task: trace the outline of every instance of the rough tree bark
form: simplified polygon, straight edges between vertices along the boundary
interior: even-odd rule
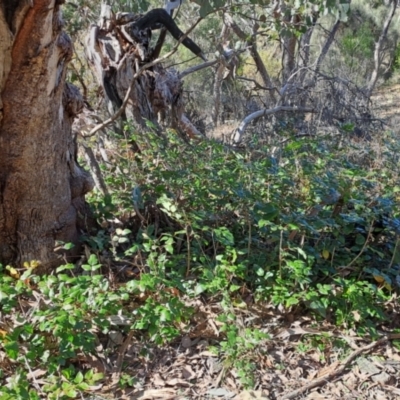
[[[284,31],[284,33],[280,34],[280,38],[282,49],[282,87],[288,83],[295,68],[295,59],[297,44],[297,40],[296,36],[294,32]],[[292,14],[290,8],[285,1],[280,1],[280,12],[282,15],[282,21],[284,25],[295,27],[295,26],[299,26],[301,22],[301,18],[299,14]]]
[[[84,195],[93,188],[93,179],[75,162],[76,149],[75,140],[71,132],[71,126],[75,115],[80,112],[83,102],[78,90],[72,85],[65,83],[66,66],[72,56],[72,45],[68,36],[63,32],[60,6],[61,0],[3,0],[0,4],[0,216],[0,262],[18,265],[25,261],[36,260],[41,262],[38,272],[47,272],[63,260],[54,251],[55,241],[78,242],[86,211]]]

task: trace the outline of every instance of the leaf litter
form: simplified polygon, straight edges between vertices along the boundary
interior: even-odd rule
[[[225,335],[219,331],[217,317],[223,311],[218,304],[210,304],[199,309],[196,315],[185,329],[188,333],[171,343],[163,346],[157,346],[134,339],[126,346],[123,358],[123,373],[134,377],[134,387],[121,389],[114,385],[103,388],[103,393],[112,399],[233,399],[237,400],[260,399],[306,399],[311,400],[330,399],[383,399],[390,400],[399,398],[400,388],[400,350],[392,343],[400,338],[397,334],[383,336],[375,341],[357,337],[354,332],[341,330],[324,322],[318,326],[311,318],[300,316],[291,323],[286,322],[281,312],[268,305],[263,308],[249,307],[246,318],[269,335],[250,355],[250,360],[255,366],[252,375],[255,390],[247,390],[241,380],[241,373],[222,353],[214,352],[209,348],[218,348]],[[325,347],[311,346],[304,348],[304,338],[324,338]],[[259,318],[267,308],[269,318]],[[334,344],[336,340],[341,340],[342,345]],[[238,313],[246,314],[241,307]]]
[[[188,325],[184,327],[185,334],[171,343],[161,346],[144,341],[133,331],[126,332],[126,326],[123,322],[105,336],[97,332],[98,338],[97,354],[80,354],[78,358],[82,367],[104,373],[105,377],[103,384],[89,387],[88,392],[99,394],[98,399],[210,399],[233,399],[237,400],[260,399],[306,399],[310,400],[331,399],[382,399],[391,400],[400,398],[400,355],[399,346],[400,334],[392,334],[382,331],[382,336],[375,340],[358,337],[355,332],[341,330],[325,322],[317,324],[311,317],[293,314],[288,320],[282,311],[268,304],[250,305],[231,310],[240,317],[243,328],[255,327],[268,335],[246,358],[255,366],[251,373],[255,390],[247,390],[241,378],[241,372],[220,350],[225,334],[220,328],[218,317],[223,311],[221,305],[215,302],[205,304],[197,302],[194,315]],[[28,378],[36,388],[45,383],[41,379],[44,374],[43,368],[30,371]],[[0,329],[7,331],[19,326],[22,322],[9,315],[2,322]],[[0,348],[0,366],[6,375],[14,367]],[[118,384],[122,373],[133,378],[134,386],[121,389]],[[390,329],[399,328],[399,319],[392,319]],[[313,343],[312,338],[319,338],[324,347]],[[28,308],[38,306],[30,303]]]

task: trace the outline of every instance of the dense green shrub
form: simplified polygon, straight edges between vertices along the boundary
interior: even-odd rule
[[[268,336],[257,327],[248,326],[245,330],[237,328],[235,308],[247,307],[244,296],[250,294],[255,302],[272,304],[287,312],[297,310],[345,327],[357,328],[360,334],[375,332],[376,322],[386,320],[384,303],[394,290],[398,290],[399,263],[398,238],[400,227],[398,208],[400,188],[398,174],[398,143],[388,134],[382,135],[379,146],[355,143],[341,151],[331,139],[304,138],[285,142],[278,157],[273,157],[267,148],[232,150],[219,143],[207,142],[187,144],[172,130],[163,137],[151,132],[137,136],[128,125],[126,143],[118,144],[123,150],[115,161],[115,168],[105,172],[111,195],[105,198],[94,192],[89,199],[102,227],[97,234],[86,238],[88,259],[81,267],[68,264],[59,268],[53,276],[34,276],[34,261],[21,272],[9,266],[1,268],[0,302],[7,324],[0,326],[0,344],[9,361],[1,376],[0,399],[22,398],[39,399],[39,394],[28,378],[29,370],[45,369],[41,391],[50,398],[74,398],[102,379],[102,375],[80,367],[77,361],[81,355],[90,353],[112,328],[113,315],[126,319],[126,328],[138,332],[143,342],[163,343],[181,334],[180,323],[190,321],[191,310],[181,298],[219,298],[223,312],[219,317],[222,340],[213,349],[238,371],[245,386],[253,387],[254,349]],[[363,153],[362,163],[350,160],[350,146]],[[26,299],[39,305],[26,314],[19,307]],[[108,280],[111,274],[119,283]],[[131,264],[130,274],[124,273]],[[120,385],[128,384],[124,377]]]
[[[333,151],[328,141],[317,139],[294,140],[282,148],[280,159],[269,156],[267,148],[240,152],[227,150],[222,144],[206,142],[191,146],[180,140],[173,131],[169,133],[169,144],[154,134],[147,135],[146,140],[133,134],[131,139],[137,142],[141,150],[126,167],[126,178],[133,175],[135,181],[126,192],[126,203],[119,203],[120,212],[126,214],[126,207],[131,207],[130,190],[135,187],[140,196],[141,213],[147,216],[146,223],[133,227],[124,244],[114,249],[120,258],[139,250],[147,252],[156,247],[158,253],[151,256],[158,273],[169,279],[178,279],[188,292],[213,294],[227,289],[234,293],[244,286],[251,288],[258,298],[269,299],[289,307],[294,304],[309,305],[310,292],[320,293],[320,282],[337,288],[339,276],[346,276],[347,284],[361,284],[369,295],[381,296],[382,292],[378,284],[391,290],[396,288],[398,257],[395,250],[400,226],[397,213],[399,183],[397,176],[397,157],[391,154],[396,143],[386,134],[384,146],[387,156],[367,145],[355,151],[364,152],[363,162],[377,162],[376,157],[380,157],[380,168],[376,169],[349,161],[349,149]],[[343,288],[338,292],[326,293],[326,310],[345,294]],[[111,185],[118,183],[118,178],[109,176]],[[376,309],[372,307],[369,314],[376,315]]]

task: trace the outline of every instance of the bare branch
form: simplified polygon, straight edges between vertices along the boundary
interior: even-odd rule
[[[277,88],[275,87],[266,87],[259,84],[255,79],[247,78],[242,76],[238,76],[237,79],[240,80],[248,81],[254,83],[254,84],[257,89],[266,90],[276,90],[277,92]]]
[[[215,60],[209,61],[203,63],[192,67],[187,69],[179,74],[179,78],[183,78],[188,75],[198,71],[205,68],[215,65],[220,60],[216,59]]]
[[[273,85],[267,70],[259,54],[256,46],[256,42],[253,34],[250,38],[234,21],[231,15],[225,12],[224,17],[224,23],[232,28],[232,29],[238,37],[246,43],[250,50],[252,56],[263,81],[264,87],[273,87]],[[272,101],[276,102],[275,94],[271,91],[270,96]],[[255,34],[255,32],[252,33]]]
[[[297,398],[302,395],[306,392],[316,387],[322,386],[330,382],[339,375],[343,373],[346,369],[360,354],[365,353],[376,348],[377,347],[386,343],[390,340],[398,338],[396,334],[391,334],[380,339],[356,350],[349,355],[339,366],[339,367],[332,372],[317,378],[313,380],[304,386],[285,395],[281,396],[281,400],[289,400]]]
[[[200,139],[204,139],[204,135],[199,131],[197,129],[191,122],[187,117],[185,114],[182,114],[180,119],[179,124],[184,130],[188,135],[190,138],[195,139],[193,138]]]
[[[338,19],[335,23],[329,34],[327,39],[320,53],[316,62],[315,74],[316,76],[319,72],[320,68],[332,44],[337,31],[341,23],[342,22]]]
[[[259,110],[251,114],[244,118],[238,127],[233,134],[232,141],[234,145],[240,144],[243,135],[246,128],[251,122],[260,117],[277,113],[283,111],[287,112],[304,113],[313,113],[318,112],[312,108],[302,108],[287,106],[279,106],[271,109],[265,109]]]

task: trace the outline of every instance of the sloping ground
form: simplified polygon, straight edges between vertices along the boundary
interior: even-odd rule
[[[357,333],[345,327],[341,328],[324,322],[317,324],[314,319],[302,314],[288,314],[267,304],[257,306],[246,300],[246,306],[231,310],[236,316],[236,322],[244,336],[247,328],[256,328],[269,336],[247,351],[226,348],[227,337],[217,319],[218,315],[223,313],[221,306],[215,300],[192,303],[189,299],[186,304],[195,310],[190,323],[182,328],[182,336],[170,345],[161,346],[145,344],[134,334],[124,335],[122,326],[101,340],[103,346],[98,350],[102,364],[88,358],[81,361],[109,377],[116,384],[93,389],[102,396],[93,396],[91,400],[110,399],[152,400],[171,399],[193,400],[230,399],[242,400],[259,399],[279,400],[290,399],[325,400],[391,400],[400,399],[400,334],[385,336],[385,332],[392,332],[400,328],[398,297],[394,296],[387,308],[391,315],[391,326],[379,326],[379,336],[374,338],[359,337]],[[392,87],[379,89],[372,99],[374,115],[385,122],[388,129],[399,131],[400,114],[398,110],[400,95],[400,84]],[[232,364],[236,356],[242,360],[243,369],[234,368]],[[118,384],[126,376],[133,378],[125,388],[121,388]],[[233,127],[221,127],[220,135],[229,135]],[[254,390],[245,390],[246,380],[253,383]]]
[[[105,379],[98,384],[88,387],[86,393],[93,393],[82,398],[89,400],[117,399],[134,400],[199,400],[224,399],[247,400],[253,399],[276,400],[302,399],[313,400],[394,400],[400,398],[400,334],[385,335],[385,331],[392,331],[400,326],[398,299],[394,295],[387,307],[391,317],[390,327],[380,326],[379,338],[361,338],[353,331],[323,322],[317,325],[313,319],[301,314],[285,313],[277,307],[252,303],[249,298],[242,306],[231,310],[236,317],[235,325],[239,327],[239,335],[245,337],[247,328],[258,329],[267,336],[247,351],[242,348],[251,343],[251,337],[237,348],[232,344],[227,348],[227,337],[221,330],[222,325],[216,317],[224,312],[219,302],[212,300],[207,303],[201,300],[181,299],[194,310],[189,322],[181,326],[182,337],[167,346],[159,346],[145,342],[137,330],[124,334],[126,321],[117,316],[112,319],[116,327],[106,335],[99,332],[93,333],[98,336],[97,354],[82,353],[73,361],[84,371],[91,369],[104,375]],[[45,371],[40,368],[29,372],[28,379],[36,390],[42,394],[41,387],[47,383],[41,379]],[[13,364],[0,350],[0,367],[5,376],[14,369]],[[242,383],[246,381],[253,386],[254,390],[245,391]],[[242,361],[242,369],[232,367],[233,361]],[[43,299],[37,294],[36,299],[38,308]],[[11,315],[6,320],[10,325],[15,316]],[[223,351],[218,355],[219,348]]]
[[[123,390],[103,387],[104,398],[149,400],[154,399],[234,399],[238,400],[261,399],[306,399],[310,400],[357,399],[392,400],[400,398],[400,385],[398,378],[400,371],[400,346],[394,346],[392,341],[400,338],[400,334],[369,342],[348,331],[342,333],[337,327],[326,324],[311,329],[311,320],[305,316],[284,315],[272,307],[259,308],[250,305],[246,310],[234,310],[241,316],[238,320],[244,330],[248,327],[256,327],[270,336],[254,349],[241,355],[244,361],[255,368],[250,374],[255,384],[255,390],[245,391],[240,379],[243,371],[231,368],[231,360],[219,357],[210,348],[218,348],[221,341],[225,339],[218,329],[220,323],[215,319],[222,310],[218,304],[205,305],[199,302],[193,315],[191,327],[186,327],[188,334],[169,346],[146,348],[133,336],[121,337],[121,347],[109,359],[104,372],[117,368],[118,373],[114,376],[116,383],[124,373],[134,378],[134,386]],[[92,367],[97,366],[88,360]]]
[[[218,350],[226,339],[225,334],[220,332],[217,317],[222,311],[219,304],[212,303],[204,304],[200,302],[194,306],[195,312],[190,325],[183,330],[187,333],[174,343],[164,347],[145,348],[132,337],[126,338],[121,347],[126,355],[120,359],[121,367],[118,371],[134,377],[136,382],[133,387],[115,390],[109,386],[108,394],[111,398],[126,399],[206,399],[230,399],[243,400],[256,399],[361,400],[383,400],[400,399],[400,357],[399,334],[384,336],[384,331],[392,331],[400,327],[398,300],[395,295],[388,309],[392,308],[392,323],[390,327],[381,327],[381,337],[371,339],[361,338],[353,331],[324,323],[318,324],[306,315],[286,315],[274,307],[249,305],[246,309],[240,308],[233,310],[243,332],[248,327],[256,327],[269,336],[252,350],[240,353],[243,360],[243,371],[233,368],[231,359],[218,355],[218,351],[210,351],[210,347]],[[399,131],[400,115],[399,110],[400,84],[392,87],[379,89],[372,99],[374,113],[387,124],[388,129]],[[254,390],[246,391],[243,384],[246,373],[255,383]],[[122,359],[125,365],[122,369]]]
[[[180,338],[166,346],[158,346],[143,339],[139,331],[130,331],[127,335],[123,324],[116,317],[114,330],[106,335],[97,332],[99,342],[96,356],[82,353],[76,363],[84,370],[93,369],[104,374],[106,379],[89,390],[93,394],[83,398],[92,400],[111,399],[151,400],[166,399],[197,400],[226,399],[247,400],[251,399],[364,400],[391,400],[400,399],[400,335],[388,332],[400,332],[400,308],[397,296],[393,295],[386,308],[391,320],[386,325],[378,326],[378,337],[361,336],[345,326],[339,327],[324,321],[318,323],[311,317],[300,310],[296,313],[288,312],[268,304],[254,304],[251,295],[245,293],[242,300],[231,310],[238,333],[244,340],[236,341],[223,332],[223,326],[218,320],[219,315],[226,313],[216,299],[180,299],[194,310],[190,320],[179,326],[182,333]],[[393,88],[380,90],[374,97],[376,115],[395,128],[398,120],[397,99],[400,95],[400,85]],[[34,387],[40,389],[42,370],[31,371],[28,378]],[[254,336],[246,336],[246,330],[255,328],[267,336],[251,346]],[[7,365],[5,354],[0,351],[0,367],[4,375],[13,368],[12,362]],[[39,308],[42,299],[36,298],[37,304],[30,304],[32,308]],[[1,322],[12,321],[14,315],[9,315]],[[233,361],[240,361],[241,368],[233,367]],[[255,390],[245,391],[246,383]],[[19,320],[9,326],[19,326]]]

